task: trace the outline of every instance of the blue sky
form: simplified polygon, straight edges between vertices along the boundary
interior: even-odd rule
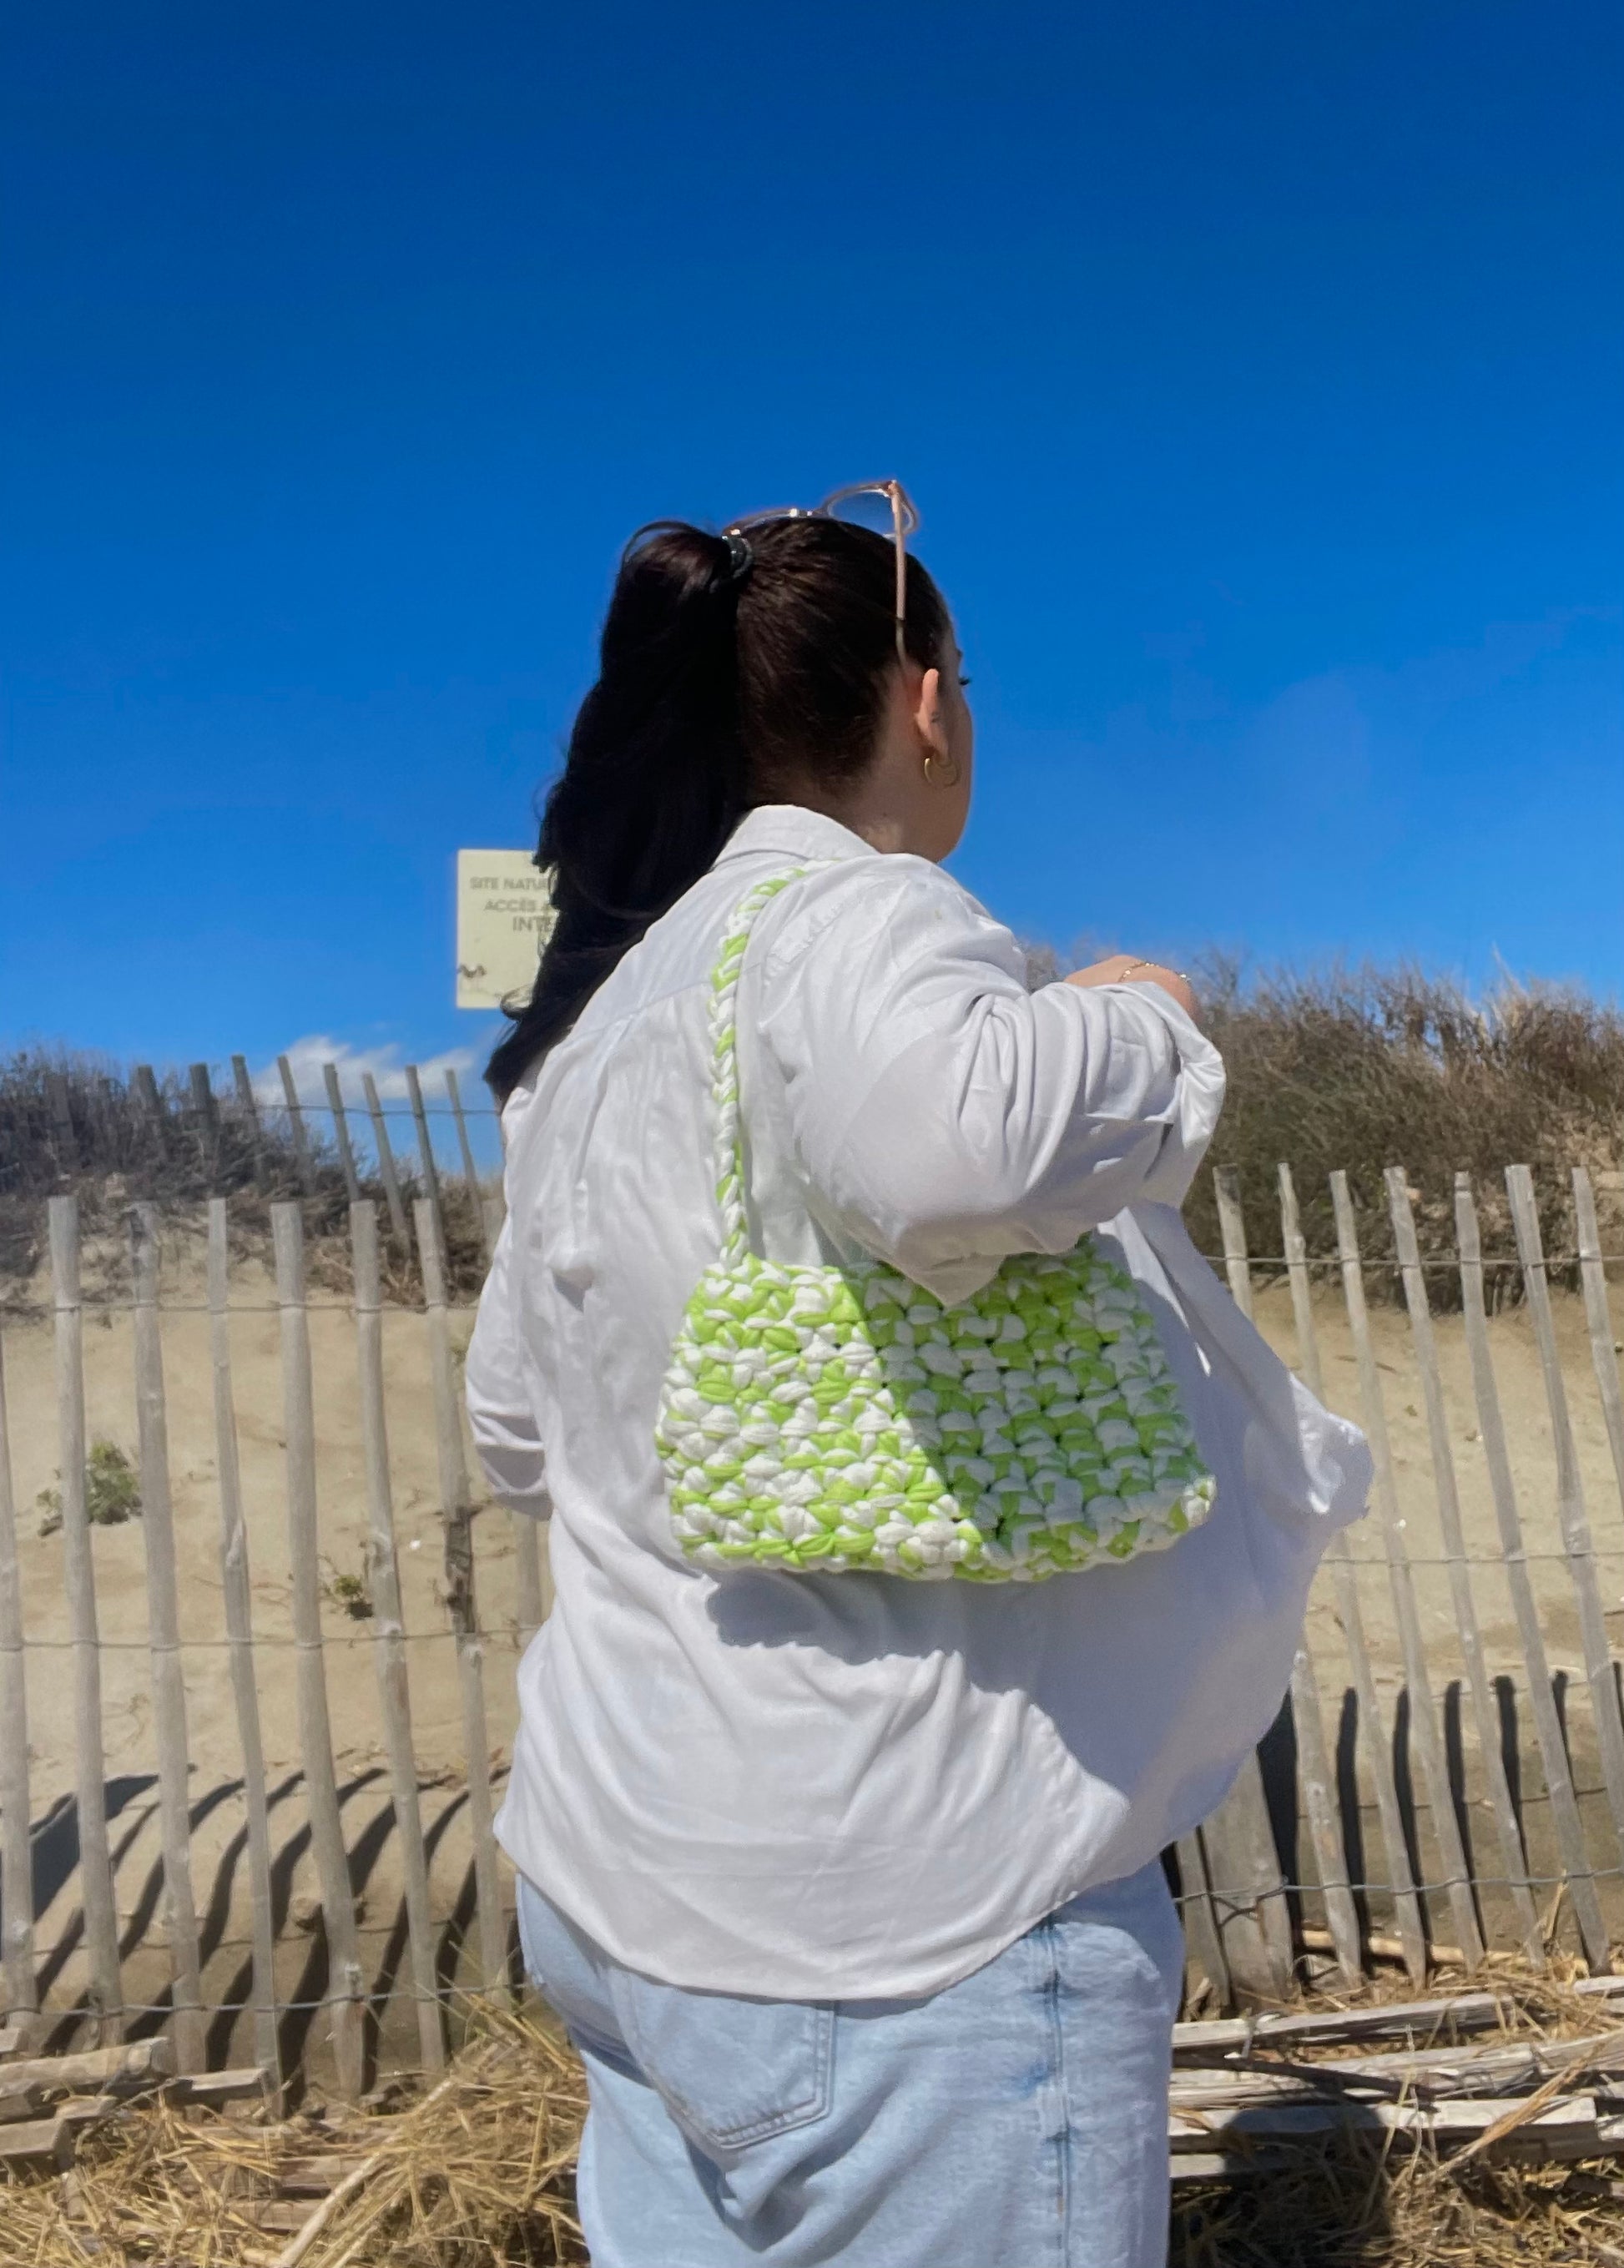
[[[76,7],[11,13],[0,70],[0,1045],[57,1040],[165,1063],[326,1040],[359,1057],[483,1049],[491,1025],[452,1008],[451,871],[458,845],[520,843],[581,691],[617,546],[645,518],[731,513],[896,471],[921,503],[920,545],[958,612],[982,740],[979,798],[956,870],[1018,931],[1186,956],[1215,941],[1266,961],[1372,955],[1624,986],[1624,18],[1613,4],[1244,4],[686,6]]]

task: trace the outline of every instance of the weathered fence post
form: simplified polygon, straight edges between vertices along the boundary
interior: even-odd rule
[[[268,1182],[262,1130],[257,1103],[245,1057],[234,1053],[231,1059],[236,1098],[248,1131],[256,1186],[262,1190]]]
[[[488,1993],[501,1989],[507,1963],[490,1786],[489,1739],[483,1682],[484,1647],[477,1623],[471,1527],[472,1510],[461,1432],[461,1419],[448,1330],[446,1270],[438,1217],[432,1200],[417,1199],[414,1211],[424,1285],[445,1532],[444,1546],[448,1609],[455,1638],[468,1776],[469,1827],[473,1839],[482,1984]]]
[[[1587,1962],[1596,1975],[1611,1971],[1607,1935],[1578,1811],[1563,1730],[1556,1707],[1538,1607],[1532,1589],[1487,1328],[1480,1230],[1469,1173],[1458,1172],[1455,1177],[1455,1211],[1464,1320],[1477,1412],[1504,1566],[1528,1676],[1530,1702],[1562,1865]]]
[[[1249,1322],[1254,1319],[1249,1263],[1237,1173],[1232,1168],[1216,1168],[1213,1175],[1227,1276],[1234,1302]]]
[[[191,1866],[188,1733],[183,1668],[180,1650],[179,1612],[161,1335],[158,1309],[159,1247],[156,1208],[148,1203],[130,1207],[128,1224],[134,1295],[134,1348],[150,1653],[159,1786],[165,1923],[173,1967],[171,1998],[177,2069],[187,2073],[203,2068],[205,2050],[197,1919]]]
[[[403,1069],[410,1105],[415,1123],[424,1187],[432,1205],[442,1249],[446,1244],[445,1220],[440,1186],[417,1067],[409,1064]]]
[[[1364,1628],[1355,1567],[1342,1536],[1333,1539],[1326,1554],[1339,1622],[1348,1656],[1357,1709],[1360,1742],[1372,1784],[1391,1881],[1397,1921],[1407,1973],[1417,1984],[1425,1981],[1428,1965],[1424,1925],[1410,1867],[1391,1751],[1386,1742]],[[1301,1375],[1315,1396],[1324,1402],[1325,1391],[1313,1313],[1310,1267],[1291,1170],[1283,1161],[1278,1167],[1283,1242],[1292,1298]]]
[[[509,1516],[513,1525],[515,1552],[515,1605],[520,1649],[522,1653],[541,1625],[550,1608],[550,1584],[543,1567],[537,1521],[528,1513],[513,1511]]]
[[[78,1169],[80,1155],[78,1141],[73,1121],[69,1085],[66,1075],[59,1070],[48,1069],[44,1072],[44,1083],[53,1123],[58,1172],[68,1176]]]
[[[281,2074],[275,1989],[275,1932],[265,1768],[255,1669],[250,1573],[240,1475],[239,1447],[233,1394],[228,1301],[228,1224],[225,1200],[215,1197],[208,1209],[208,1289],[214,1420],[219,1495],[222,1586],[230,1670],[243,1764],[246,1842],[251,1913],[253,1996],[256,2059],[279,2088]]]
[[[4,1971],[9,2011],[29,2012],[37,2007],[33,1928],[33,1895],[30,1843],[31,1804],[26,1676],[20,1584],[5,1387],[4,1339],[0,1336],[0,1722],[5,1728],[0,1738],[0,1908],[4,1919]]]
[[[288,1057],[284,1053],[278,1057],[277,1063],[300,1185],[307,1194],[314,1189],[314,1167],[303,1113],[296,1080]]]
[[[1514,1164],[1505,1173],[1517,1247],[1541,1367],[1555,1451],[1558,1511],[1565,1553],[1576,1601],[1581,1638],[1603,1773],[1620,1854],[1624,1859],[1624,1728],[1600,1594],[1551,1308],[1535,1196],[1529,1167]]]
[[[475,1214],[487,1267],[491,1261],[494,1242],[476,1170],[454,1069],[447,1066],[445,1072],[445,1081],[454,1116],[459,1145],[465,1185],[471,1207]]]
[[[1582,1164],[1571,1169],[1583,1289],[1592,1359],[1620,1501],[1620,1510],[1624,1512],[1624,1407],[1594,1195],[1588,1170]]]
[[[1312,1395],[1323,1403],[1325,1392],[1312,1307],[1311,1278],[1290,1166],[1282,1162],[1277,1167],[1283,1241],[1299,1354],[1299,1372]]]
[[[138,1098],[160,1157],[166,1156],[168,1148],[166,1115],[152,1068],[144,1064],[137,1064],[132,1074],[132,1090]]]
[[[329,1062],[323,1065],[323,1078],[349,1200],[352,1205],[360,1201],[361,1193],[336,1068]]]
[[[1176,1850],[1183,1892],[1181,1912],[1187,1948],[1200,1962],[1205,1975],[1221,2006],[1229,2010],[1236,2005],[1237,1994],[1230,1974],[1210,1880],[1201,1830],[1198,1828],[1178,1841]]]
[[[1457,1484],[1430,1309],[1407,1182],[1401,1168],[1389,1167],[1384,1178],[1427,1422],[1436,1502],[1458,1637],[1471,1698],[1480,1758],[1488,1786],[1507,1882],[1517,1912],[1524,1954],[1535,1967],[1544,1967],[1544,1948],[1517,1819],[1501,1749],[1497,1713],[1490,1688],[1467,1563]]]
[[[1412,1697],[1411,1719],[1419,1749],[1458,1946],[1469,1968],[1479,1965],[1484,1951],[1466,1858],[1434,1703],[1410,1567],[1403,1542],[1396,1485],[1379,1378],[1369,1328],[1355,1218],[1346,1174],[1337,1171],[1330,1176],[1345,1300],[1357,1359],[1362,1413],[1375,1469],[1376,1491],[1406,1683]]]
[[[196,1120],[196,1130],[199,1157],[206,1176],[212,1180],[218,1169],[218,1117],[208,1064],[197,1063],[188,1067],[192,1108]]]
[[[426,2070],[443,2070],[446,2056],[436,1971],[428,1874],[413,1740],[388,1454],[381,1339],[381,1308],[376,1206],[365,1200],[352,1205],[351,1213],[362,1438],[368,1506],[367,1570],[373,1609],[373,1654],[389,1764],[395,1821],[401,1844],[410,1952],[420,2049]]]
[[[106,1808],[99,1628],[86,1496],[86,1446],[78,1198],[70,1194],[49,1199],[48,1212],[55,1320],[63,1567],[74,1674],[78,1822],[85,1938],[90,1976],[89,2002],[98,2014],[100,2036],[107,2043],[122,2036],[122,1999],[119,1945]]]
[[[410,1251],[410,1234],[400,1184],[383,1110],[373,1073],[363,1072],[363,1087],[373,1129],[379,1165],[393,1231],[402,1251]]]
[[[322,1647],[315,1455],[311,1361],[305,1290],[302,1220],[298,1203],[278,1203],[271,1212],[281,1335],[286,1443],[287,1504],[299,1718],[312,1835],[330,1960],[332,2033],[340,2089],[350,2097],[358,2096],[362,2085],[364,1994],[352,1889],[339,1808]]]
[[[1259,1763],[1255,1752],[1244,1760],[1229,1794],[1201,1827],[1201,1842],[1213,1904],[1212,1910],[1232,1985],[1266,1998],[1281,1998],[1289,1991],[1294,1957],[1285,1881],[1274,1841]],[[1229,1287],[1237,1306],[1249,1321],[1253,1317],[1249,1265],[1236,1176],[1230,1169],[1217,1169],[1214,1174]]]

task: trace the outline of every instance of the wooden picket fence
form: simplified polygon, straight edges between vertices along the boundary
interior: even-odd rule
[[[182,2072],[251,2054],[281,2077],[318,2053],[338,2088],[357,2094],[384,2061],[441,2067],[464,2010],[519,1986],[510,1884],[490,1828],[513,1727],[512,1663],[545,1615],[545,1558],[535,1524],[481,1506],[461,1404],[456,1352],[469,1314],[448,1292],[441,1197],[419,1080],[406,1082],[421,1153],[415,1177],[398,1171],[374,1090],[368,1097],[384,1210],[364,1189],[335,1076],[327,1091],[349,1196],[343,1297],[312,1296],[304,1197],[272,1202],[270,1271],[233,1251],[229,1200],[207,1201],[201,1300],[163,1292],[160,1244],[171,1227],[150,1202],[129,1206],[118,1296],[86,1296],[77,1197],[49,1200],[49,1305],[60,1503],[61,1634],[43,1628],[39,1553],[19,1549],[4,1379],[37,1322],[17,1322],[0,1343],[0,1926],[8,2007],[57,2047],[167,2032]],[[1288,1297],[1299,1373],[1364,1424],[1376,1457],[1374,1512],[1326,1560],[1286,1709],[1225,1804],[1175,1854],[1194,1974],[1221,2005],[1283,1996],[1309,1961],[1355,1986],[1376,1960],[1398,1960],[1419,1984],[1441,1960],[1474,1968],[1495,1948],[1543,1964],[1559,1940],[1601,1974],[1624,1930],[1624,1712],[1603,1592],[1624,1567],[1624,1527],[1592,1540],[1575,1427],[1605,1434],[1624,1522],[1624,1407],[1595,1193],[1583,1167],[1572,1170],[1573,1251],[1546,1255],[1528,1168],[1506,1172],[1516,1276],[1545,1406],[1540,1441],[1508,1435],[1473,1187],[1458,1176],[1449,1323],[1437,1320],[1403,1173],[1385,1186],[1407,1337],[1399,1366],[1392,1307],[1372,1312],[1347,1177],[1332,1176],[1336,1252],[1307,1252],[1290,1169],[1280,1167],[1280,1251],[1250,1258],[1234,1182],[1217,1176],[1223,1267],[1244,1311]],[[148,1657],[154,1800],[126,1833],[126,1778],[108,1775],[99,1561],[86,1484],[86,1323],[128,1329],[139,1456],[145,1629],[119,1643]],[[211,1394],[216,1626],[185,1621],[179,1554],[201,1546],[175,1520],[170,1443],[178,1344],[196,1320]],[[234,1331],[273,1310],[281,1363],[277,1458],[286,1568],[269,1573],[279,1530],[248,1517],[240,1458],[246,1416],[233,1381]],[[341,1327],[364,1502],[368,1628],[343,1627],[321,1574],[336,1502],[352,1490],[347,1451],[322,1450],[316,1403],[332,1403]],[[415,1627],[402,1581],[397,1432],[432,1409],[439,1626]],[[1394,1459],[1385,1373],[1424,1415],[1435,1549],[1422,1548]],[[377,1771],[349,1765],[355,1695],[335,1736],[331,1676],[358,1646],[372,1656]],[[431,1659],[456,1696],[455,1769],[426,1766],[419,1722]],[[208,1659],[227,1662],[236,1769],[222,1780],[214,1723],[206,1771],[197,1740]],[[41,1788],[30,1754],[42,1704],[73,1727],[71,1783]],[[292,1672],[299,1763],[273,1786],[262,1722]],[[1492,1503],[1494,1550],[1469,1549],[1460,1474],[1468,1453]],[[1558,1259],[1582,1286],[1589,1377],[1572,1374],[1576,1338],[1549,1276]],[[415,1304],[386,1298],[380,1255],[391,1240],[415,1256]],[[496,1226],[453,1086],[462,1172],[488,1239]],[[1470,1403],[1448,1390],[1438,1333],[1463,1333]],[[1547,1564],[1567,1579],[1560,1633],[1577,1668],[1554,1661]],[[1514,1644],[1483,1620],[1482,1585],[1505,1585]],[[385,1356],[406,1331],[417,1370],[390,1395]],[[1330,1329],[1351,1348],[1352,1395],[1325,1374]],[[284,1066],[296,1157],[309,1158],[303,1104]],[[1428,1635],[1417,1579],[1448,1594]],[[218,1107],[205,1076],[192,1100],[200,1124]],[[258,1123],[245,1070],[230,1101]],[[358,1904],[388,1874],[382,1918]],[[322,1311],[321,1377],[312,1357],[312,1307]],[[268,1594],[286,1631],[263,1627]]]

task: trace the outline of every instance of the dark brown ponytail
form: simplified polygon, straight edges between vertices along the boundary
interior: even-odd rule
[[[884,539],[841,521],[808,517],[772,521],[749,530],[747,547],[683,523],[656,523],[635,535],[624,556],[602,631],[600,674],[574,721],[563,772],[547,798],[535,863],[552,872],[556,922],[530,998],[492,1056],[485,1076],[502,1102],[535,1059],[564,1035],[624,953],[710,867],[745,811],[764,801],[790,800],[812,780],[830,788],[857,778],[872,759],[888,681],[895,666],[893,553]],[[941,652],[949,618],[934,583],[910,556],[904,642],[912,658],[930,667]]]

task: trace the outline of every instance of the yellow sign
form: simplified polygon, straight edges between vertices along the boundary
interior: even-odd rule
[[[537,964],[555,917],[549,896],[550,878],[537,870],[528,852],[513,850],[461,850],[457,853],[456,1007],[487,1011],[513,998],[527,999],[534,983]]]

